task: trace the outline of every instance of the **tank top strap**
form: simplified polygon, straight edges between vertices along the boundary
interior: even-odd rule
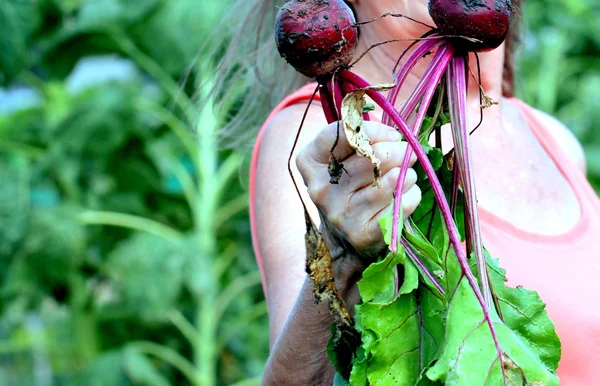
[[[318,84],[314,83],[309,83],[294,92],[282,100],[271,112],[263,124],[258,134],[253,148],[250,166],[249,195],[249,214],[251,230],[252,242],[255,255],[262,279],[263,291],[266,297],[267,296],[265,275],[262,257],[260,251],[256,229],[256,210],[255,206],[256,184],[256,172],[258,165],[259,156],[261,144],[265,129],[270,121],[280,112],[284,109],[295,104],[303,102],[308,102],[312,97]],[[314,97],[315,102],[321,100],[318,93]]]

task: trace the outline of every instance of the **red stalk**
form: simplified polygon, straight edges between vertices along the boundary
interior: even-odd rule
[[[488,279],[487,266],[484,254],[478,214],[474,171],[470,147],[470,139],[468,122],[467,99],[467,77],[466,56],[457,56],[451,61],[448,71],[447,83],[452,130],[456,160],[455,167],[459,165],[460,182],[464,192],[468,236],[472,249],[475,253],[479,276],[480,286],[487,305],[490,309],[494,306]]]

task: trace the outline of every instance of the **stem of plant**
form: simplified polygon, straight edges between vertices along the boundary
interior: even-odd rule
[[[427,40],[418,44],[416,48],[410,54],[407,58],[405,64],[401,67],[400,71],[394,78],[396,85],[389,93],[388,98],[391,104],[395,105],[401,87],[411,71],[419,60],[423,58],[423,56],[441,44],[441,41],[435,40]],[[389,115],[384,112],[382,119],[382,123],[391,126],[392,123]]]
[[[459,167],[460,182],[464,192],[466,214],[468,225],[470,245],[475,254],[479,276],[480,287],[488,308],[492,309],[493,303],[491,292],[488,280],[487,265],[484,254],[478,214],[474,171],[470,148],[470,139],[468,122],[467,99],[467,77],[466,56],[456,56],[450,63],[447,80],[448,96],[455,153],[456,160],[454,164]]]
[[[442,286],[438,283],[437,279],[430,273],[428,269],[425,265],[419,258],[413,250],[409,243],[403,238],[400,241],[400,242],[404,248],[409,257],[419,268],[423,273],[433,284],[438,291],[443,297],[445,295],[445,291]]]
[[[197,217],[195,219],[195,234],[200,252],[198,258],[207,259],[206,264],[211,273],[214,272],[214,258],[217,254],[217,237],[215,227],[215,216],[218,200],[218,187],[215,183],[218,179],[218,151],[216,129],[216,121],[212,115],[212,106],[208,104],[203,107],[197,127],[201,131],[198,136],[197,156],[199,160],[198,179]],[[214,278],[206,290],[197,298],[198,309],[195,318],[195,323],[198,333],[194,351],[195,379],[197,385],[213,385],[217,383],[216,368],[217,355],[216,350],[216,334],[219,321],[216,317],[215,310],[215,300],[219,291],[219,280]]]
[[[424,93],[418,113],[414,123],[412,132],[417,136],[423,123],[427,111],[432,100],[438,85],[454,53],[452,48],[447,45],[443,45],[438,50],[435,56],[421,81],[415,90],[415,92],[422,89]],[[392,236],[390,248],[392,252],[396,252],[398,247],[400,217],[404,183],[405,178],[408,170],[410,157],[412,156],[412,149],[407,147],[402,164],[395,191],[393,210],[393,215]],[[413,103],[416,105],[418,99],[413,97],[414,101],[409,101],[404,107],[400,115],[404,118],[412,110],[409,105]]]
[[[397,113],[394,108],[386,98],[378,91],[371,89],[367,89],[366,94],[385,111],[389,114],[392,120],[414,151],[430,182],[436,201],[440,208],[441,213],[447,228],[452,245],[456,253],[463,274],[470,285],[483,311],[484,318],[488,325],[501,363],[503,361],[502,356],[503,352],[499,344],[497,334],[491,318],[490,311],[480,290],[476,280],[471,271],[463,249],[461,248],[459,235],[451,212],[442,187],[428,158],[415,135],[411,132],[406,123]],[[360,88],[366,88],[370,85],[359,76],[349,71],[341,71],[339,75],[344,80]],[[504,370],[502,366],[502,371],[504,376]]]

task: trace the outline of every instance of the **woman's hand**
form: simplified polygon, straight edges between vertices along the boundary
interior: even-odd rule
[[[323,223],[321,228],[330,233],[329,238],[335,240],[346,248],[348,244],[355,249],[354,254],[370,257],[377,255],[386,247],[380,227],[379,220],[390,207],[407,146],[406,142],[400,142],[401,136],[391,127],[375,122],[365,122],[361,129],[365,131],[371,140],[376,156],[381,160],[381,188],[374,185],[373,167],[369,160],[356,155],[353,149],[349,146],[341,126],[339,132],[339,141],[332,154],[343,164],[345,171],[338,184],[331,184],[328,170],[331,150],[338,131],[338,123],[333,123],[325,127],[297,156],[296,163],[307,187],[311,199],[319,210]],[[402,202],[405,217],[410,216],[421,200],[421,191],[415,183],[417,178],[415,170],[410,168],[404,181]],[[416,160],[414,156],[410,160],[411,167]]]

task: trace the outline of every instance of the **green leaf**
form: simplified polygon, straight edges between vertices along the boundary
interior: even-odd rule
[[[26,160],[20,157],[0,157],[0,225],[0,259],[7,258],[12,255],[18,242],[22,240],[26,233],[28,218],[30,213],[29,202],[29,187],[30,171]]]
[[[359,309],[357,319],[362,329],[372,331],[376,338],[375,342],[368,346],[368,353],[370,357],[368,361],[367,377],[370,385],[414,385],[419,377],[419,320],[417,316],[417,306],[414,295],[403,295],[389,305],[365,304],[361,305]]]
[[[446,330],[444,342],[440,356],[434,366],[427,371],[427,376],[432,380],[442,381],[447,385],[494,385],[503,384],[499,357],[488,325],[483,318],[483,312],[467,280],[462,278],[448,307]],[[508,378],[516,385],[527,384],[558,385],[558,378],[544,364],[535,353],[527,341],[523,340],[506,325],[500,321],[497,315],[493,315],[494,326],[504,358],[504,367]]]
[[[430,187],[426,188],[422,188],[422,199],[420,204],[411,217],[418,229],[430,243],[436,251],[436,255],[443,256],[447,253],[450,241],[449,237],[439,210],[435,201],[433,190]]]
[[[423,147],[434,169],[434,170],[438,170],[442,165],[444,161],[444,155],[441,149],[433,147],[426,143]]]
[[[442,260],[437,251],[425,237],[411,219],[409,219],[412,225],[413,232],[404,232],[404,236],[413,248],[421,252],[423,256],[435,263],[439,265],[442,264]]]
[[[379,262],[373,263],[363,272],[362,279],[358,283],[359,291],[364,302],[372,302],[380,304],[391,302],[394,298],[395,288],[395,271],[398,264],[404,263],[405,259],[404,251],[402,249],[398,254],[389,253],[386,258]]]
[[[419,292],[401,296],[392,303],[386,305],[370,304],[363,304],[357,307],[357,326],[363,333],[363,349],[365,353],[363,358],[358,357],[351,375],[351,385],[363,385],[365,374],[369,385],[415,385],[421,377],[421,373],[433,360],[443,337],[443,330],[444,322],[441,301],[426,289],[420,289]]]
[[[419,280],[419,272],[415,264],[410,260],[405,258],[405,261],[403,262],[404,268],[404,276],[403,280],[402,285],[398,292],[399,295],[409,294],[410,293],[418,288]]]
[[[191,257],[181,243],[172,242],[160,237],[145,233],[140,233],[134,235],[122,243],[110,254],[108,262],[108,269],[116,289],[122,298],[122,302],[128,312],[137,314],[144,318],[152,320],[162,320],[173,307],[183,286],[185,262]]]
[[[122,351],[114,350],[116,351],[106,351],[92,361],[80,378],[80,384],[94,386],[124,386],[129,382],[122,370],[123,356]]]
[[[169,386],[170,384],[168,380],[159,372],[148,358],[134,349],[124,349],[124,371],[126,375],[134,385],[155,386]]]
[[[27,66],[29,60],[28,49],[28,44],[30,36],[36,31],[40,23],[40,15],[37,2],[30,1],[10,0],[4,0],[0,2],[0,84],[5,84],[9,82]]]
[[[352,386],[368,386],[367,372],[368,368],[368,361],[365,356],[364,349],[361,348],[360,350],[358,359],[353,363],[353,365],[349,380],[349,384]]]
[[[453,249],[450,249],[445,262],[446,274],[445,287],[448,299],[447,318],[444,341],[435,365],[427,371],[427,378],[436,381],[441,381],[448,385],[490,385],[503,384],[500,356],[493,340],[490,327],[484,318],[483,310],[472,288],[461,270]],[[530,297],[516,300],[514,313],[508,312],[503,322],[493,310],[491,315],[505,369],[505,376],[516,384],[529,384],[554,385],[559,384],[553,369],[547,367],[529,341],[511,329],[511,325],[525,331],[532,326],[525,319],[520,317],[522,313],[528,314],[527,308],[532,307],[537,317],[545,323],[541,330],[534,326],[536,340],[540,339],[545,342],[558,342],[553,326],[543,311],[544,305],[539,301],[535,303],[526,303],[534,300]],[[500,298],[508,292],[517,295],[505,287],[502,272],[496,265],[494,272],[494,287]],[[523,310],[519,310],[517,306],[527,304]],[[525,321],[525,326],[519,325]]]
[[[353,363],[350,379],[350,385],[415,385],[421,377],[421,372],[431,363],[442,341],[444,321],[443,302],[426,287],[419,287],[418,271],[413,263],[406,259],[403,247],[401,255],[389,254],[383,261],[371,264],[365,271],[363,278],[358,284],[363,303],[356,307],[356,329],[361,332],[362,344]],[[394,295],[394,273],[392,268],[399,264],[404,264],[404,279],[397,298]]]
[[[26,262],[29,270],[34,273],[39,287],[48,292],[52,292],[58,288],[68,286],[73,275],[84,258],[87,246],[85,229],[76,219],[77,209],[63,206],[46,209],[39,209],[33,212],[29,231],[23,246],[23,251],[27,257]]]
[[[412,226],[413,233],[408,232],[404,232],[404,236],[407,242],[409,247],[417,256],[431,275],[440,283],[445,279],[445,273],[442,267],[442,262],[435,249],[429,242],[420,232],[416,226]],[[420,276],[420,280],[441,298],[442,295],[436,286],[421,267],[414,266]]]

